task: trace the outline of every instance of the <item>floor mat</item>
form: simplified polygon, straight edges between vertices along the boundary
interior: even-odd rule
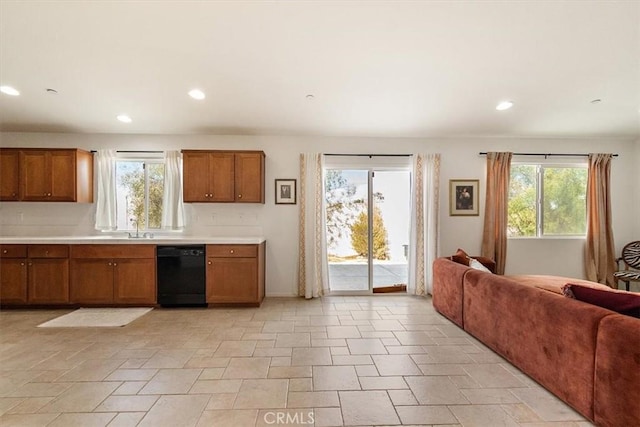
[[[61,316],[38,325],[38,327],[121,327],[126,325],[152,310],[154,308],[81,308],[70,313]]]

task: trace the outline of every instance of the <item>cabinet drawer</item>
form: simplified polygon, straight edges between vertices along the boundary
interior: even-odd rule
[[[72,245],[70,253],[71,258],[145,258],[155,258],[155,245],[142,245],[138,244],[124,245],[112,245],[106,244],[104,245]]]
[[[0,257],[7,258],[26,258],[27,254],[27,246],[19,244],[15,245],[9,244],[0,245]]]
[[[207,257],[215,257],[224,258],[235,257],[250,258],[257,257],[257,245],[207,245]]]
[[[69,249],[68,245],[43,245],[28,245],[28,254],[29,258],[68,258],[69,254]]]

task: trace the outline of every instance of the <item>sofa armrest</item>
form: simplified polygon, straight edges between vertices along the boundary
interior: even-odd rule
[[[594,410],[594,421],[599,425],[606,427],[640,425],[640,406],[637,399],[640,394],[640,319],[618,314],[613,314],[601,320],[598,330],[595,359]]]

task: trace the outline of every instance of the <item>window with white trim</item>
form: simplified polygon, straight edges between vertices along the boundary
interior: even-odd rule
[[[587,171],[586,165],[512,164],[511,169],[508,211],[508,237],[543,237],[566,236],[584,236],[586,232],[586,199]]]
[[[136,230],[136,226],[140,230],[157,230],[161,228],[164,184],[164,160],[158,157],[141,158],[124,158],[116,161],[116,176],[117,230]]]

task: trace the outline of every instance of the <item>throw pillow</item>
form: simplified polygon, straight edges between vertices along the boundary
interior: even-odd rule
[[[463,250],[459,248],[455,254],[451,256],[451,260],[458,263],[469,266],[469,258],[470,258],[467,253]]]
[[[568,283],[562,287],[563,294],[567,297],[574,298],[578,300],[602,307],[619,313],[636,317],[640,317],[640,294],[625,291],[613,290],[605,290]]]
[[[473,258],[469,258],[469,265],[470,267],[480,271],[488,272],[489,273],[493,273],[479,261],[478,260]]]

